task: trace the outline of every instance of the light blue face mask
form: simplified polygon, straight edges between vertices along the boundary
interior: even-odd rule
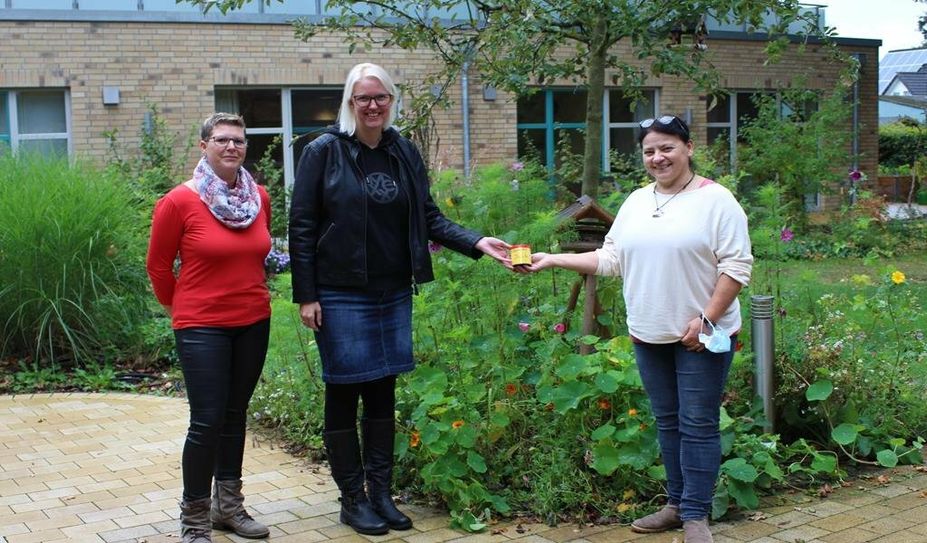
[[[730,334],[719,326],[717,327],[709,320],[702,315],[702,322],[708,324],[712,330],[712,334],[708,335],[700,331],[698,338],[701,343],[704,344],[706,349],[714,353],[723,353],[731,351],[731,343]]]

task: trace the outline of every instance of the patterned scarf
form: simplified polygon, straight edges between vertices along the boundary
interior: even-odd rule
[[[261,200],[255,181],[245,168],[240,167],[238,171],[238,179],[234,188],[230,189],[227,183],[217,176],[204,155],[194,170],[193,180],[201,199],[207,206],[212,214],[224,225],[233,229],[244,229],[251,225],[258,215],[261,208]]]

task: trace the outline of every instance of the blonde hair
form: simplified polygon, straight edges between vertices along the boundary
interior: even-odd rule
[[[352,136],[356,130],[356,120],[351,103],[354,87],[357,82],[367,77],[376,78],[393,97],[388,119],[384,126],[384,130],[392,126],[397,116],[398,108],[399,91],[389,74],[380,66],[370,63],[362,63],[354,66],[347,75],[340,109],[337,118],[340,131]]]

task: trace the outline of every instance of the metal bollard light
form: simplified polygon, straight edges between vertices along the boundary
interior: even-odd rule
[[[774,336],[773,329],[774,297],[766,295],[752,295],[751,300],[751,322],[752,344],[755,360],[755,393],[761,398],[763,405],[763,411],[767,422],[764,426],[764,431],[771,434],[774,430],[774,422],[775,412],[773,402],[773,398],[775,390],[774,375]]]

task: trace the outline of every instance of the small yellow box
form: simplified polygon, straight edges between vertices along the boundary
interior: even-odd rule
[[[530,265],[532,262],[531,249],[530,245],[526,245],[512,245],[510,249],[510,256],[512,265]]]

